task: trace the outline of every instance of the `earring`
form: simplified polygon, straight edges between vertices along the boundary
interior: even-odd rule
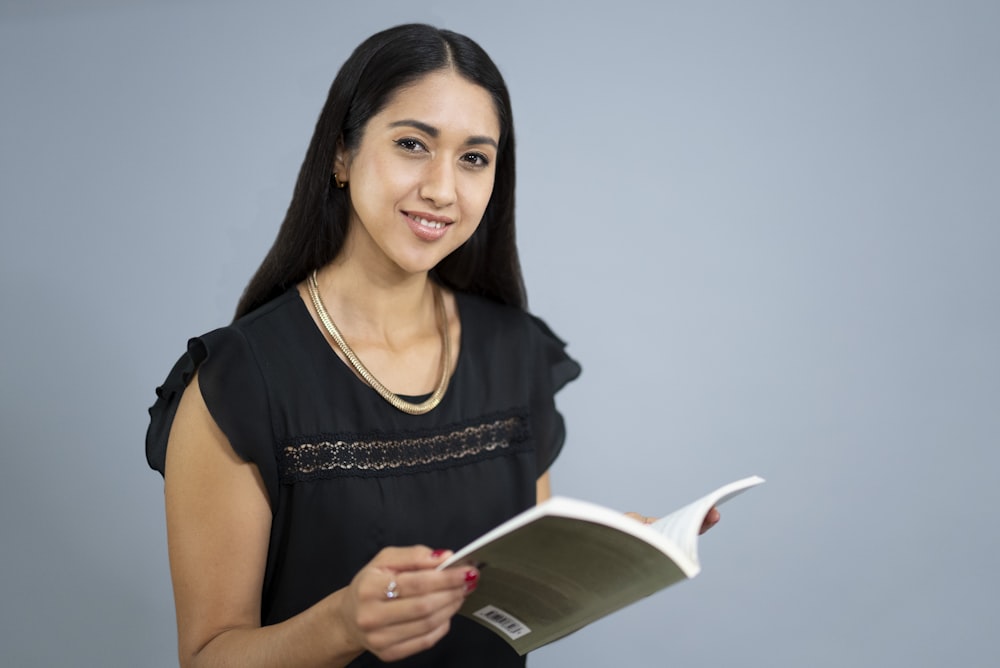
[[[335,182],[335,184],[338,189],[342,189],[346,187],[347,183],[346,181],[342,182],[339,179],[335,171],[333,174],[333,178]]]

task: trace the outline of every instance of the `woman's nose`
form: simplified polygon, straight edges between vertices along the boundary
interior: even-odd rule
[[[435,159],[428,166],[423,176],[419,191],[421,198],[434,204],[435,208],[444,208],[454,203],[457,197],[455,171],[454,167],[446,160]]]

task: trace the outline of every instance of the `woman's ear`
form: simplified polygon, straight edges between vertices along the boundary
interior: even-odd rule
[[[342,137],[337,142],[335,154],[335,158],[332,170],[334,176],[338,183],[347,183],[349,179],[349,171],[350,157],[349,153],[344,146]]]

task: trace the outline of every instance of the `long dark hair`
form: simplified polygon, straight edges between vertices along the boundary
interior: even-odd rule
[[[271,300],[335,258],[343,246],[349,222],[348,189],[337,189],[332,174],[338,139],[348,151],[358,147],[367,121],[384,107],[393,93],[429,72],[451,68],[492,95],[500,127],[494,187],[479,228],[466,243],[438,263],[433,272],[439,282],[452,289],[482,295],[505,304],[525,309],[526,297],[515,241],[514,211],[515,163],[513,122],[509,94],[500,72],[484,50],[467,36],[421,24],[407,24],[379,32],[360,44],[341,68],[331,86],[300,171],[289,208],[274,243],[244,291],[236,310],[237,318]]]

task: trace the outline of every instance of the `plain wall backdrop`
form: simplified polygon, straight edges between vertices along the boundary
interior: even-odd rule
[[[701,541],[704,572],[532,655],[531,666],[989,666],[995,661],[1000,401],[1000,5],[990,1],[696,2],[319,2],[48,0],[0,3],[0,659],[4,666],[176,666],[174,614],[167,562],[161,479],[144,464],[146,408],[189,337],[228,323],[241,290],[273,240],[329,84],[350,50],[371,33],[394,24],[418,20],[467,33],[482,44],[501,67],[513,95],[519,152],[518,225],[531,308],[568,341],[585,374],[559,396],[570,438],[553,471],[556,492],[648,514],[664,513],[724,482],[756,472],[770,482],[723,508],[723,522]]]

